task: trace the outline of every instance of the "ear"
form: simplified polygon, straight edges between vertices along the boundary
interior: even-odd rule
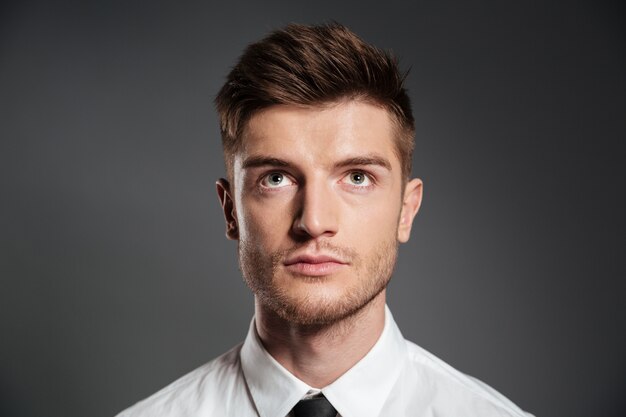
[[[421,205],[423,190],[423,184],[421,180],[416,178],[408,182],[405,187],[397,234],[397,238],[399,242],[404,243],[409,240],[413,221]]]
[[[233,240],[239,240],[239,234],[237,220],[236,211],[229,183],[226,179],[222,178],[216,181],[216,189],[223,212],[226,224],[226,238]]]

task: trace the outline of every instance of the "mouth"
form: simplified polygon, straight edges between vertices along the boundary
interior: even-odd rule
[[[286,269],[291,272],[299,275],[312,276],[318,277],[332,274],[347,266],[348,263],[333,256],[325,255],[310,255],[300,255],[289,258],[283,263]]]

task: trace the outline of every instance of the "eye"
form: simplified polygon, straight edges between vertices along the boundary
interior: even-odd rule
[[[281,172],[273,172],[268,174],[262,178],[261,185],[268,188],[278,188],[294,184],[292,180]]]
[[[351,171],[345,178],[344,176],[344,181],[348,183],[349,185],[365,187],[371,185],[372,181],[368,175],[361,171]]]

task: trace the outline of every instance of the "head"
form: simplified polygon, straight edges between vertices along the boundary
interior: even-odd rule
[[[398,243],[408,240],[413,219],[421,202],[421,180],[409,180],[413,144],[414,124],[409,101],[396,60],[388,54],[364,42],[346,28],[338,25],[314,26],[290,25],[247,48],[216,98],[228,177],[218,181],[217,188],[227,224],[227,236],[239,242],[240,265],[245,280],[255,294],[257,306],[271,311],[283,319],[302,324],[328,324],[355,314],[384,292],[395,265]]]
[[[228,178],[232,179],[234,157],[242,145],[243,132],[251,116],[263,109],[276,105],[291,105],[299,107],[317,106],[348,99],[357,99],[387,109],[394,124],[394,137],[397,155],[401,162],[403,178],[408,180],[411,170],[414,142],[414,121],[409,97],[403,85],[406,74],[401,72],[396,58],[390,54],[366,43],[346,27],[336,24],[317,26],[289,25],[282,30],[275,31],[262,40],[247,47],[239,61],[228,75],[226,82],[217,95],[215,102],[219,116],[224,156]]]

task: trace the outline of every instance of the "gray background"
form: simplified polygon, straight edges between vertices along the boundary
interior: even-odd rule
[[[618,2],[452,2],[426,1],[209,2],[111,1],[3,2],[0,8],[0,247],[0,416],[57,417],[110,416],[238,343],[245,335],[252,312],[252,298],[237,272],[235,246],[223,237],[224,227],[212,184],[223,172],[217,125],[211,101],[245,44],[288,22],[314,23],[336,19],[379,47],[392,49],[411,70],[408,83],[418,125],[414,173],[425,180],[425,200],[410,242],[402,247],[399,265],[389,292],[389,303],[405,335],[464,372],[477,376],[538,416],[622,416],[626,414],[625,219],[624,149],[626,104],[624,7]]]

